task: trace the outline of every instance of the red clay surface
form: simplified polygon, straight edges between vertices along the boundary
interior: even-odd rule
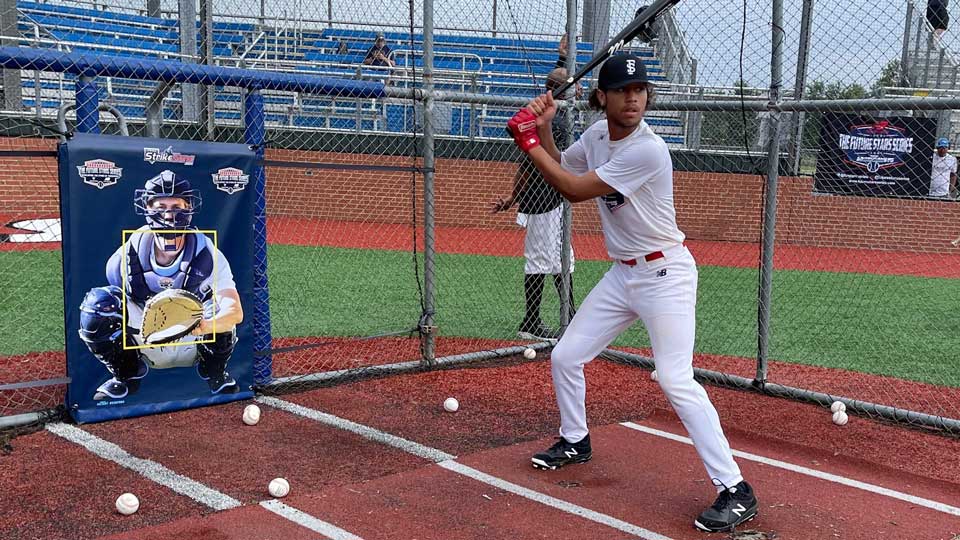
[[[102,538],[104,540],[237,540],[286,540],[300,538],[310,538],[308,530],[258,506],[246,506],[240,508],[199,517],[187,518],[162,525],[134,530]]]
[[[529,454],[549,444],[556,431],[557,415],[547,362],[503,363],[369,380],[282,397],[457,455],[471,466],[675,538],[705,538],[690,528],[690,519],[714,497],[692,447],[612,425],[627,420],[682,434],[661,392],[645,371],[602,361],[587,365],[589,414],[596,453],[594,462],[547,475],[528,468]],[[239,422],[243,402],[83,427],[141,457],[149,458],[251,505],[267,497],[264,487],[271,477],[286,476],[293,487],[288,503],[365,538],[537,538],[526,531],[565,532],[565,538],[627,538],[624,533],[608,533],[583,523],[478,484],[463,481],[407,454],[266,406],[260,424],[251,428]],[[957,506],[960,502],[960,441],[855,418],[845,427],[834,426],[824,408],[709,387],[734,448],[862,480]],[[202,509],[117,467],[45,432],[14,439],[14,454],[0,457],[0,504],[15,509],[28,500],[27,513],[0,521],[0,537],[85,538],[128,532],[176,518],[197,518]],[[778,533],[780,538],[913,538],[950,538],[960,532],[960,520],[859,491],[828,484],[741,460],[742,467],[763,497],[763,515],[749,527]],[[274,521],[266,511],[245,509],[130,534],[123,538],[261,538],[251,533]],[[113,499],[125,490],[139,494],[146,514],[124,519],[112,513]],[[450,395],[462,403],[458,413],[444,413],[440,403]],[[317,538],[316,534],[283,528],[284,538]],[[22,523],[29,523],[32,536],[20,536]],[[645,503],[655,493],[656,503]]]

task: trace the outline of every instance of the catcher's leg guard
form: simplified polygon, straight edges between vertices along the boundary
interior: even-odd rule
[[[94,400],[121,399],[139,390],[140,382],[149,372],[149,368],[136,350],[123,350],[120,343],[109,343],[94,345],[87,343],[88,347],[94,355],[106,368],[114,376],[99,386],[93,398]]]
[[[235,331],[213,334],[214,343],[200,343],[197,347],[199,355],[199,360],[197,366],[198,375],[207,381],[212,393],[234,393],[239,390],[239,386],[226,370],[226,366],[233,352],[237,338]],[[209,334],[204,340],[210,339]]]

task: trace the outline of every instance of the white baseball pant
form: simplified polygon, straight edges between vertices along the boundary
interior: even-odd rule
[[[743,481],[721,427],[718,415],[702,386],[694,380],[692,361],[695,336],[695,310],[698,274],[695,261],[685,246],[679,244],[663,251],[664,257],[647,262],[641,257],[633,267],[616,261],[585,299],[551,355],[552,376],[561,418],[560,435],[569,442],[577,442],[587,435],[584,365],[593,359],[638,318],[642,320],[650,337],[659,384],[690,435],[710,478],[719,482],[718,491]]]

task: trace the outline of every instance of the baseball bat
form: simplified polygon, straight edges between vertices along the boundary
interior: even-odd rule
[[[553,91],[554,98],[559,98],[567,90],[588,73],[631,41],[642,31],[647,24],[651,22],[664,11],[677,4],[681,0],[657,0],[652,4],[645,8],[641,14],[635,18],[608,43],[601,49],[595,52],[594,56],[580,69],[573,76],[568,78],[562,85]]]

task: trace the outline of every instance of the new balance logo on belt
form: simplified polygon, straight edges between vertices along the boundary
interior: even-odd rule
[[[667,273],[667,269],[662,269],[658,271],[656,275],[659,277],[665,277]]]

